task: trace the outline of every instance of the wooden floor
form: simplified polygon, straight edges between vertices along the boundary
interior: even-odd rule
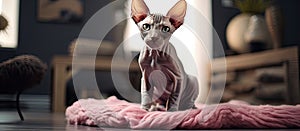
[[[23,113],[25,120],[23,121],[20,120],[18,115],[17,112],[13,111],[1,111],[0,114],[0,131],[62,131],[66,130],[71,131],[92,131],[103,130],[102,128],[96,127],[82,126],[68,125],[65,120],[65,117],[63,113],[59,114],[54,114],[47,112],[23,112]]]

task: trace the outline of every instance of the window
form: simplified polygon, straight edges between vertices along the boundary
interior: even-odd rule
[[[3,48],[16,48],[18,43],[18,39],[19,17],[19,1],[21,0],[0,0],[0,14],[6,18],[8,22],[8,26],[6,30],[0,32],[0,47]]]

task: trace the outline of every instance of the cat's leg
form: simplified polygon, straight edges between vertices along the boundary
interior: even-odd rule
[[[163,65],[161,69],[161,70],[165,75],[168,81],[167,83],[166,89],[169,95],[168,96],[166,107],[168,111],[177,111],[178,109],[180,98],[180,94],[183,84],[184,74],[182,71],[180,64],[181,64],[177,56],[175,49],[170,45],[167,51],[160,55],[162,57],[158,57],[158,59]]]
[[[169,102],[169,107],[167,111],[172,111],[170,112],[174,111],[178,111],[179,109],[179,103],[178,96],[179,98],[179,93],[173,93],[170,98],[168,104]]]
[[[150,111],[166,111],[167,103],[169,95],[170,97],[170,92],[167,88],[168,82],[166,75],[160,70],[153,70],[150,74],[148,79],[149,79],[150,84],[153,89],[154,89],[153,92],[152,100],[154,101],[154,104],[151,106]]]
[[[150,111],[166,111],[166,108],[158,103],[157,102],[155,106],[154,104],[152,105],[151,106],[149,110]]]
[[[173,90],[170,91],[172,91],[169,98],[167,107],[169,108],[166,110],[171,111],[178,111],[179,107],[180,97],[181,97],[180,93],[183,85],[183,79],[180,77],[173,75],[173,84],[171,86],[173,87],[167,87]]]
[[[153,88],[150,87],[150,84],[148,84],[147,80],[144,75],[141,79],[141,105],[143,109],[148,110],[152,107],[150,106],[153,105],[152,98],[153,92]]]
[[[148,78],[151,71],[150,64],[152,60],[150,56],[149,57],[150,51],[146,48],[148,47],[144,47],[142,51],[141,49],[140,55],[138,61],[139,61],[139,65],[141,69],[142,73],[141,84],[141,105],[143,109],[149,110],[152,104],[153,104],[152,100],[153,88],[152,89]]]
[[[166,111],[165,105],[167,100],[161,99],[161,97],[165,96],[164,89],[157,89],[157,87],[164,87],[161,85],[165,85],[163,86],[167,85],[162,83],[164,83],[164,80],[162,81],[156,79],[162,77],[145,77],[149,75],[146,75],[146,76],[142,78],[141,90],[142,102],[141,101],[142,108],[148,111]],[[168,94],[167,96],[169,96]]]
[[[181,95],[180,106],[179,105],[179,110],[183,110],[195,108],[195,102],[198,96],[199,92],[198,80],[197,79],[195,76],[187,75],[186,74],[187,79],[186,77],[186,82],[185,84],[186,86],[183,91]]]

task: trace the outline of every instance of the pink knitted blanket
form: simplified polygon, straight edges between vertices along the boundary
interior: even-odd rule
[[[148,112],[140,108],[140,105],[131,103],[125,101],[119,100],[114,96],[104,100],[88,99],[82,99],[76,102],[66,110],[66,118],[69,124],[79,124],[92,126],[124,128],[141,129],[208,129],[231,128],[300,128],[300,105],[292,106],[287,105],[275,106],[265,105],[257,106],[249,105],[246,103],[238,101],[232,101],[228,103],[213,105],[197,105],[198,109],[193,109],[184,111],[172,112]]]

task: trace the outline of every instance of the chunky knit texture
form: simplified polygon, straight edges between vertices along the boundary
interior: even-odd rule
[[[209,129],[232,128],[300,128],[300,105],[293,106],[287,105],[276,106],[266,105],[257,106],[249,105],[247,103],[239,101],[232,101],[228,103],[213,105],[197,105],[198,109],[192,109],[184,111],[172,112],[159,112],[161,111],[148,112],[140,108],[140,104],[135,104],[120,100],[115,97],[111,97],[103,100],[89,99],[82,99],[76,102],[66,110],[66,118],[69,124],[79,124],[92,126],[107,127],[142,129]]]

